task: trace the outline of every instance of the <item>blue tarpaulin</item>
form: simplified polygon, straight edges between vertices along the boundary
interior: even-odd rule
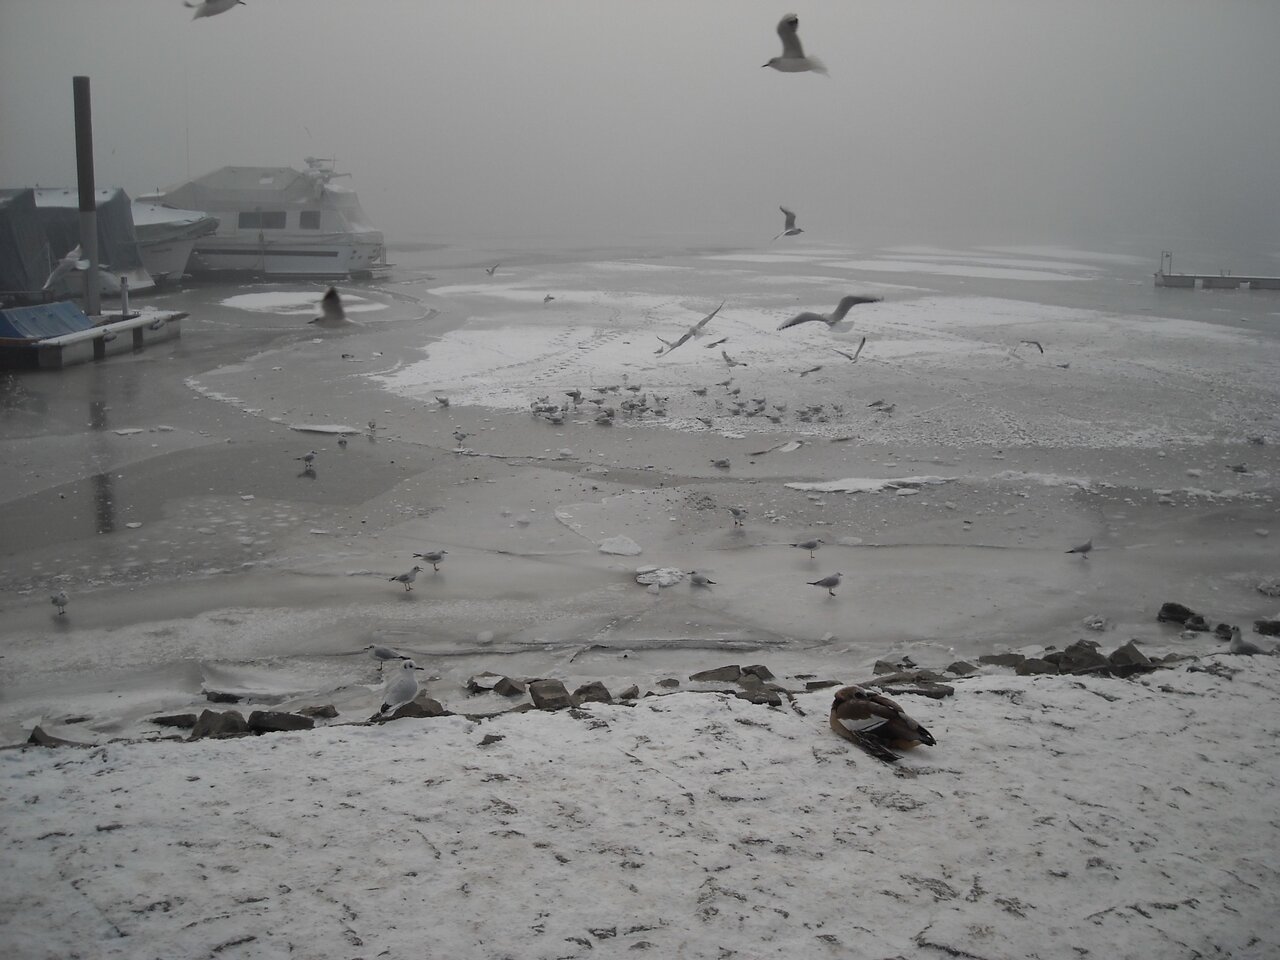
[[[0,339],[38,340],[76,332],[91,328],[93,324],[89,317],[71,301],[61,301],[47,304],[0,310]]]

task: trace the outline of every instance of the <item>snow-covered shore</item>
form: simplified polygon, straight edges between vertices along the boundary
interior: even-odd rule
[[[89,749],[16,748],[0,752],[5,862],[0,888],[0,936],[13,958],[122,957],[823,957],[1275,957],[1280,951],[1274,892],[1280,873],[1280,823],[1276,816],[1279,660],[1217,657],[1239,671],[1232,680],[1180,667],[1133,678],[980,676],[959,681],[952,699],[899,698],[939,739],[887,767],[834,736],[826,726],[830,691],[801,694],[776,709],[718,694],[683,692],[626,705],[591,704],[569,712],[510,714],[481,723],[450,717],[224,741],[114,743]]]

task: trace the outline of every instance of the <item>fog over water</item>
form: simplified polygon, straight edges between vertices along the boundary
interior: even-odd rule
[[[780,48],[774,27],[788,4],[751,2],[337,2],[333,0],[253,0],[225,14],[196,21],[177,0],[2,0],[0,11],[0,179],[7,186],[74,183],[71,76],[91,76],[98,183],[143,193],[228,164],[300,166],[305,155],[335,156],[389,240],[552,242],[581,248],[613,243],[755,243],[777,231],[779,202],[796,209],[809,236],[854,243],[1120,241],[1219,253],[1235,262],[1280,250],[1280,187],[1274,173],[1280,150],[1280,5],[1267,2],[901,2],[890,0],[795,5],[805,49],[826,61],[831,78],[760,69]]]

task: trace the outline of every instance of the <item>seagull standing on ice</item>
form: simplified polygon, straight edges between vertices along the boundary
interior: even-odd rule
[[[794,236],[805,231],[801,228],[795,226],[796,215],[793,211],[781,206],[779,208],[784,215],[784,230],[773,238],[775,240],[783,236]]]
[[[828,72],[822,62],[815,57],[806,57],[797,33],[799,18],[795,13],[789,13],[780,20],[777,26],[777,32],[782,42],[783,50],[782,56],[772,58],[761,67],[770,67],[782,72],[803,72],[810,71],[827,76]]]
[[[434,571],[438,571],[438,565],[447,553],[444,549],[436,551],[430,551],[423,553],[414,553],[413,556],[423,560],[432,564]]]
[[[184,1],[184,6],[196,10],[193,18],[210,17],[229,11],[237,5],[246,5],[243,0],[204,0],[200,3],[195,3]]]
[[[304,470],[309,470],[313,468],[315,460],[318,454],[313,450],[302,456],[293,459],[301,461],[304,463]]]
[[[406,658],[401,665],[401,670],[389,678],[384,689],[383,701],[379,713],[385,715],[414,700],[418,694],[419,684],[414,672],[425,669],[416,665],[413,660]]]
[[[825,315],[807,311],[800,313],[781,323],[777,329],[782,330],[807,322],[818,321],[825,323],[832,328],[844,319],[846,315],[853,306],[870,303],[881,302],[881,298],[853,295],[847,295],[841,299],[832,313]]]
[[[696,587],[708,587],[717,583],[702,574],[691,570],[689,574],[691,586]]]
[[[1086,559],[1093,548],[1092,540],[1088,539],[1085,543],[1077,545],[1065,551],[1065,553],[1072,554],[1079,554]]]
[[[347,319],[337,288],[330,286],[321,301],[322,315],[307,322],[325,327],[333,327],[344,326],[352,322]]]
[[[813,558],[816,550],[820,548],[824,542],[821,538],[817,538],[790,544],[796,548],[804,549],[810,551],[810,557]]]
[[[412,584],[416,579],[417,575],[422,568],[416,565],[408,571],[399,575],[388,578],[389,582],[400,582],[404,585],[406,592],[412,590]]]
[[[60,590],[50,597],[51,603],[56,606],[58,615],[63,615],[68,604],[69,598],[64,590]]]
[[[742,527],[744,519],[749,512],[746,508],[738,506],[727,507],[733,518],[735,527]]]
[[[835,597],[834,590],[840,583],[843,575],[840,571],[816,581],[808,582],[808,584],[827,588],[830,596]]]
[[[410,658],[387,647],[374,644],[366,646],[365,651],[369,652],[372,658],[379,662],[379,669],[381,670],[383,665],[386,661],[395,659],[404,660],[410,660]]]

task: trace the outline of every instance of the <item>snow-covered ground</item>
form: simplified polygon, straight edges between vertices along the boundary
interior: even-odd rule
[[[756,706],[724,694],[683,692],[626,705],[591,704],[570,712],[511,714],[479,723],[455,716],[226,741],[115,743],[93,748],[11,749],[0,754],[4,871],[0,873],[0,934],[10,958],[396,957],[541,958],[635,956],[698,958],[816,957],[1125,958],[1269,958],[1279,955],[1280,823],[1277,818],[1280,659],[1215,657],[1240,671],[1230,679],[1176,667],[1128,681],[1086,677],[1017,677],[1003,671],[959,681],[951,699],[899,698],[939,741],[888,767],[834,736],[826,726],[830,690],[799,694],[779,708]]]

